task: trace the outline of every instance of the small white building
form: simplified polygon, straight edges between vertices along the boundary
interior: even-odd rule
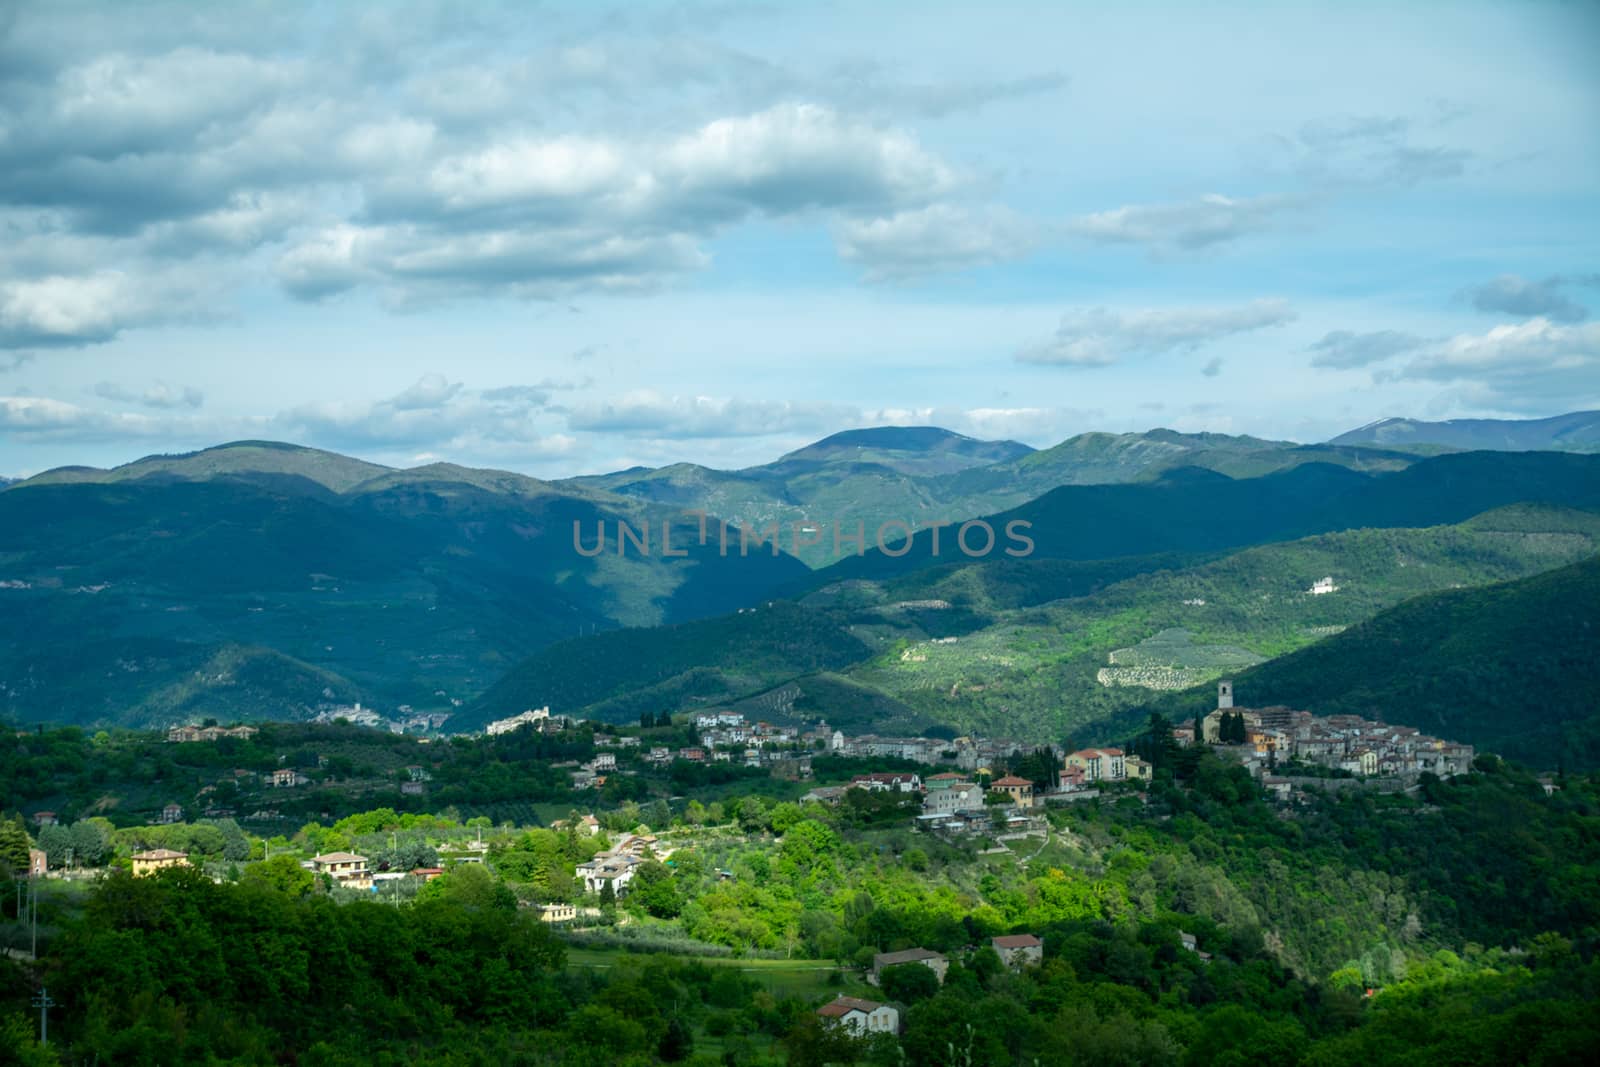
[[[889,1005],[841,995],[833,1001],[817,1009],[816,1014],[824,1020],[853,1031],[859,1035],[874,1033],[897,1033],[899,1029],[899,1015],[897,1009]]]

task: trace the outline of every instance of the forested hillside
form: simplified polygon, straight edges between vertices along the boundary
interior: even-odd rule
[[[1234,681],[1240,703],[1255,706],[1286,704],[1323,714],[1354,713],[1414,726],[1438,736],[1461,739],[1541,768],[1600,767],[1600,556],[1570,566],[1512,582],[1419,596],[1324,641],[1239,674]],[[1182,712],[1201,708],[1199,699],[1182,701]]]
[[[698,543],[698,522],[605,494],[561,490],[519,475],[439,466],[395,472],[314,450],[247,444],[179,457],[161,457],[108,472],[63,472],[0,492],[0,710],[30,720],[141,723],[218,713],[282,719],[350,699],[444,709],[478,695],[518,660],[553,641],[588,630],[676,621],[733,612],[806,571],[790,556],[720,554],[713,524],[708,545]],[[618,552],[618,521],[650,527],[652,551]],[[575,525],[591,551],[603,525],[607,550],[591,558],[575,550]],[[676,520],[675,557],[662,553],[661,522]]]

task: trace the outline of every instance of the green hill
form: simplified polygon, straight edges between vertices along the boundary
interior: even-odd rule
[[[1248,664],[1294,652],[1420,594],[1523,577],[1569,564],[1600,550],[1600,514],[1520,506],[1498,510],[1456,526],[1348,531],[1248,549],[1213,561],[1173,570],[1156,570],[1106,585],[1087,595],[1024,608],[995,610],[963,597],[953,579],[946,579],[949,608],[906,608],[891,583],[879,587],[880,607],[868,607],[872,583],[857,583],[850,630],[876,649],[875,657],[847,671],[849,677],[911,708],[922,717],[961,729],[1047,741],[1087,732],[1170,689],[1200,686]],[[1310,592],[1315,582],[1332,577],[1337,590],[1320,595]],[[944,617],[966,613],[965,626],[952,628]]]
[[[1449,739],[1465,741],[1542,769],[1600,767],[1600,557],[1592,557],[1572,565],[1526,578],[1473,589],[1453,590],[1414,598],[1326,640],[1238,675],[1234,683],[1240,704],[1258,706],[1285,704],[1322,714],[1355,713],[1413,726]],[[1205,702],[1191,699],[1180,704],[1182,712],[1200,709]]]
[[[803,674],[840,668],[866,657],[869,649],[819,611],[779,600],[724,617],[674,625],[617,631],[560,642],[532,656],[496,684],[451,724],[456,729],[474,728],[500,717],[547,704],[560,713],[625,721],[641,714],[714,703],[748,695]]]

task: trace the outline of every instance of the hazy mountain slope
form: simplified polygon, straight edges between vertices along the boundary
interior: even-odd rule
[[[1329,441],[1333,445],[1373,446],[1394,449],[1442,449],[1522,451],[1527,450],[1554,450],[1584,452],[1600,451],[1600,410],[1570,413],[1548,418],[1527,420],[1461,419],[1433,422],[1402,418],[1384,419],[1342,434]]]
[[[548,704],[554,712],[617,719],[636,718],[641,710],[658,711],[737,698],[803,674],[842,667],[867,656],[867,648],[821,613],[780,600],[733,615],[670,626],[616,631],[562,642],[538,653],[512,671],[461,716],[456,728],[479,727],[496,718]]]
[[[241,441],[184,454],[151,456],[108,470],[86,467],[66,467],[44,472],[19,484],[31,486],[67,483],[115,483],[155,477],[200,481],[229,476],[255,479],[275,475],[303,478],[338,493],[391,470],[386,467],[339,454],[281,442]]]
[[[1394,470],[1416,461],[1413,455],[1389,451],[1289,443],[1217,434],[1183,434],[1168,430],[1124,434],[1086,433],[1039,452],[1013,442],[982,442],[936,428],[883,427],[839,433],[767,464],[730,472],[683,464],[575,479],[567,483],[707,513],[761,528],[775,522],[784,526],[786,549],[794,542],[793,524],[817,524],[819,544],[801,547],[796,554],[810,566],[823,567],[855,549],[844,537],[861,525],[870,543],[882,523],[928,524],[939,521],[958,521],[1015,507],[1062,485],[1116,484],[1150,480],[1183,465],[1199,466],[1243,478],[1314,462],[1367,470]]]
[[[877,427],[840,432],[785,455],[767,467],[782,473],[804,468],[843,463],[848,465],[871,464],[914,475],[936,475],[1013,460],[1032,454],[1035,449],[1015,441],[983,441],[936,427]]]
[[[715,539],[700,547],[689,524],[679,525],[674,540],[682,559],[661,554],[659,511],[624,499],[585,499],[512,474],[510,489],[482,471],[461,482],[448,467],[416,472],[388,472],[339,496],[297,475],[292,486],[226,475],[207,481],[154,477],[99,483],[24,485],[0,493],[0,633],[11,652],[0,686],[17,692],[1,707],[28,718],[75,716],[55,677],[29,664],[35,651],[54,664],[53,649],[87,639],[157,638],[206,649],[235,644],[271,649],[349,680],[373,703],[449,706],[450,698],[469,700],[518,660],[550,642],[588,629],[666,622],[719,614],[759,601],[762,592],[805,573],[791,557],[720,555]],[[652,554],[617,554],[617,522],[651,523]],[[608,550],[588,559],[572,547],[575,522],[588,546],[603,521]],[[172,663],[185,664],[197,651],[185,648]]]
[[[801,546],[795,553],[812,567],[839,558],[830,532],[840,522],[851,529],[861,521],[869,531],[886,521],[920,522],[953,514],[974,515],[960,502],[953,513],[937,499],[929,478],[1025,455],[1032,449],[1012,441],[982,441],[934,427],[884,427],[841,432],[788,454],[771,463],[733,471],[719,471],[688,463],[573,479],[560,484],[604,491],[676,508],[705,512],[735,523],[763,529],[776,522],[784,529],[784,548],[790,550],[796,539],[794,526],[812,523],[826,528],[815,545]]]
[[[1359,470],[1394,470],[1409,465],[1416,457],[1379,449],[1307,445],[1212,433],[1185,434],[1163,428],[1139,433],[1083,433],[1050,448],[1010,461],[962,472],[942,480],[940,491],[948,499],[970,499],[990,506],[984,510],[1006,509],[1065,485],[1116,484],[1152,480],[1177,467],[1208,469],[1235,478],[1251,478],[1308,463],[1327,463]]]
[[[1004,533],[1013,520],[1032,524],[1022,532],[1033,541],[1032,558],[1099,559],[1169,552],[1206,552],[1367,526],[1422,526],[1458,522],[1488,509],[1525,501],[1584,508],[1600,506],[1600,457],[1544,453],[1467,453],[1426,459],[1402,470],[1370,475],[1322,463],[1302,465],[1257,478],[1235,479],[1189,467],[1168,472],[1159,482],[1128,485],[1064,486],[1018,508],[985,517],[997,537],[992,556],[1027,548]],[[875,548],[860,556],[849,556],[811,577],[812,587],[847,578],[886,578],[963,558],[951,530],[943,530],[936,553],[932,530],[918,532],[902,556],[890,556]],[[971,544],[982,546],[983,534],[974,530]]]
[[[1236,676],[1236,692],[1241,706],[1285,704],[1327,714],[1350,712],[1410,725],[1447,738],[1466,741],[1542,769],[1600,767],[1600,556],[1561,569],[1484,588],[1451,591],[1415,598],[1324,641]],[[1183,702],[1181,712],[1201,709],[1205,700]]]

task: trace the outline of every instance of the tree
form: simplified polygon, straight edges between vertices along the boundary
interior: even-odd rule
[[[668,1022],[666,1029],[659,1042],[657,1052],[662,1061],[671,1063],[680,1062],[688,1058],[693,1050],[693,1038],[691,1030],[675,1015]]]
[[[113,828],[109,820],[99,817],[77,821],[71,828],[72,844],[75,862],[85,866],[100,866],[109,860],[113,851]]]
[[[638,866],[630,884],[629,901],[656,918],[672,918],[677,916],[682,908],[682,902],[670,870],[664,865],[654,860]]]
[[[887,999],[911,1003],[927,999],[937,994],[940,988],[939,977],[932,969],[921,963],[908,963],[885,968],[880,975],[880,984]]]
[[[310,893],[315,883],[314,875],[300,866],[298,861],[290,854],[279,854],[263,861],[245,867],[240,880],[242,884],[271,889],[292,897],[303,897]]]
[[[599,894],[599,900],[601,908],[607,910],[614,909],[616,902],[616,893],[611,879],[604,879],[602,883]]]
[[[248,837],[232,818],[218,821],[215,825],[222,835],[222,855],[225,860],[236,862],[248,859],[251,853],[251,844]]]
[[[755,796],[748,796],[738,801],[737,818],[741,829],[748,833],[754,833],[769,828],[768,812],[762,798]]]
[[[4,822],[0,822],[0,868],[5,868],[0,873],[9,873],[12,877],[29,869],[29,851],[33,843],[19,818]]]
[[[41,828],[37,841],[37,846],[46,853],[47,860],[51,868],[60,868],[66,865],[69,852],[73,847],[71,831],[66,827],[58,824],[50,824]]]
[[[807,1012],[799,1016],[781,1041],[788,1054],[790,1067],[825,1067],[830,1064],[855,1063],[862,1045],[850,1029],[831,1021],[824,1021],[813,1013]]]
[[[418,893],[419,900],[441,900],[469,910],[488,911],[513,911],[517,905],[516,895],[481,863],[459,864],[446,873],[427,882]]]

